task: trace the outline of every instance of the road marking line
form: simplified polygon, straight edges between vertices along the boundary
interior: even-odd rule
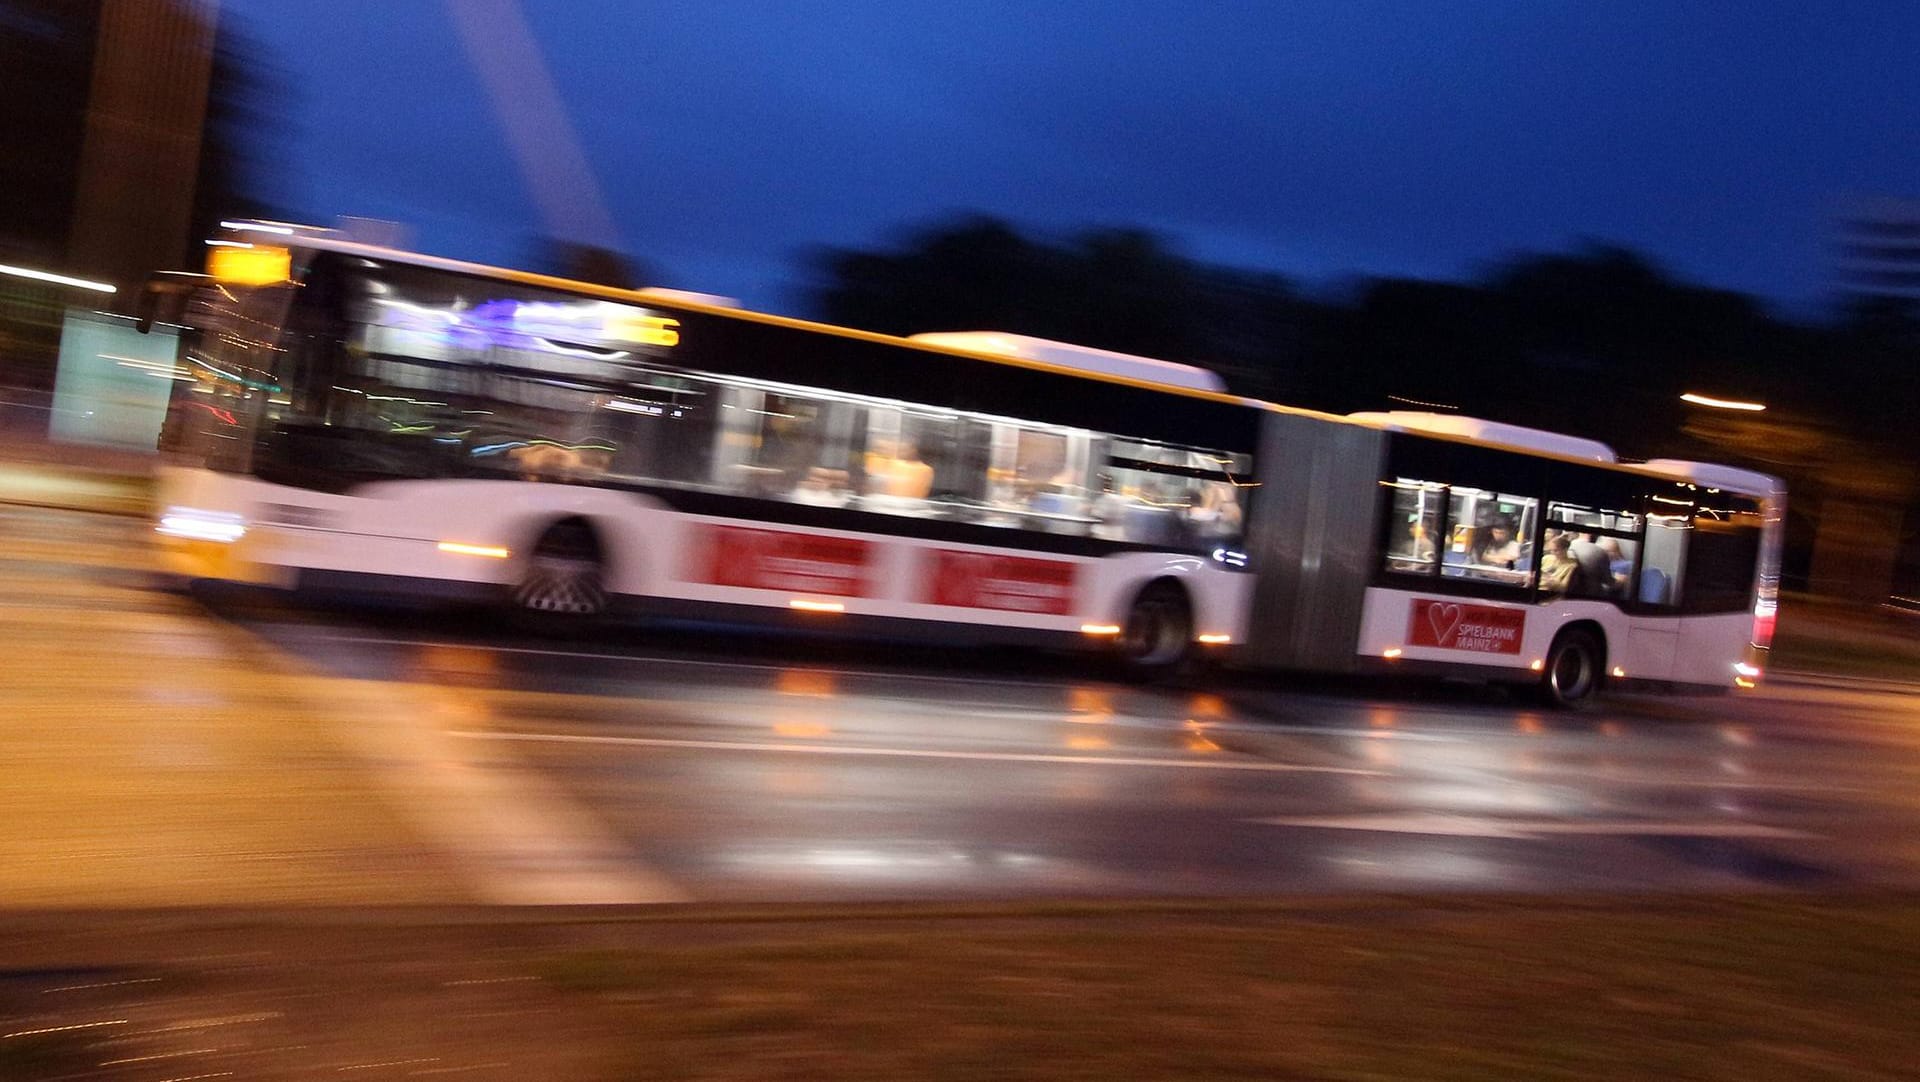
[[[562,743],[861,757],[916,758],[969,761],[1051,763],[1107,766],[1290,773],[1319,773],[1374,777],[1387,776],[1388,772],[1362,768],[1262,762],[1172,759],[1157,757],[1094,756],[1053,753],[982,752],[946,750],[760,742],[497,731],[447,730],[448,735],[465,739],[508,742]]]
[[[789,664],[736,661],[717,661],[656,655],[577,651],[538,647],[507,646],[477,642],[466,643],[440,640],[409,639],[372,636],[322,636],[320,642],[450,649],[475,649],[505,653],[675,665],[689,667],[735,669],[779,672],[798,668],[819,669],[843,676],[938,683],[1009,685],[1044,687],[1056,686],[1058,681],[987,676],[976,678],[918,673],[836,667],[830,663],[818,664],[797,661]]]
[[[1755,823],[1718,821],[1544,820],[1520,820],[1434,813],[1348,816],[1288,817],[1255,818],[1244,821],[1267,825],[1319,829],[1526,840],[1538,840],[1557,835],[1701,837],[1714,838],[1814,839],[1822,836],[1813,833]]]

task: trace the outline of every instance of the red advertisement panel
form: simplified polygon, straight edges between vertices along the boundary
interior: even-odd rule
[[[1078,566],[1075,562],[950,551],[937,551],[928,599],[932,604],[1063,616],[1072,611]]]
[[[1519,654],[1523,639],[1526,610],[1420,598],[1412,601],[1408,635],[1409,645],[1491,654]]]
[[[863,540],[729,526],[708,526],[696,534],[696,546],[690,556],[690,579],[720,585],[841,596],[863,596],[868,592],[867,572],[872,545]]]

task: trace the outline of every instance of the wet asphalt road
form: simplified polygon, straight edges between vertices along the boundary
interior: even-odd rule
[[[1389,685],[1206,677],[1185,688],[1138,688],[1097,678],[1083,659],[853,645],[667,627],[609,633],[588,644],[514,637],[472,618],[221,605],[214,612],[316,672],[406,692],[399,708],[433,731],[462,769],[486,778],[527,781],[592,824],[587,837],[533,872],[573,885],[620,879],[608,896],[631,900],[755,901],[1063,897],[1239,896],[1283,892],[1815,889],[1920,884],[1920,695],[1910,688],[1783,682],[1738,697],[1615,700],[1579,715],[1543,712],[1496,689],[1426,684]]]
[[[1920,688],[1780,681],[1729,698],[1617,699],[1578,716],[1541,711],[1495,688],[1207,677],[1183,687],[1138,688],[1102,679],[1086,658],[905,648],[669,627],[612,631],[585,643],[521,637],[474,616],[323,609],[232,596],[202,604],[152,589],[145,525],[135,518],[0,508],[0,644],[8,663],[0,694],[0,800],[17,829],[0,839],[0,901],[29,905],[481,901],[523,903],[1239,896],[1287,892],[1830,889],[1920,885]]]

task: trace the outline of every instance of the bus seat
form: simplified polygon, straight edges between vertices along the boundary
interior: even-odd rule
[[[1646,567],[1642,569],[1638,599],[1643,602],[1658,604],[1667,603],[1668,578],[1664,571],[1655,567]]]

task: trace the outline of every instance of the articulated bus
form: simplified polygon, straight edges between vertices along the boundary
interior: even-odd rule
[[[187,327],[162,440],[157,530],[169,569],[184,578],[494,604],[544,626],[580,629],[614,613],[788,623],[962,640],[1097,645],[1143,673],[1170,671],[1202,653],[1245,667],[1342,672],[1388,667],[1521,681],[1570,706],[1622,680],[1721,689],[1757,681],[1771,625],[1783,492],[1771,477],[1677,461],[1621,466],[1604,446],[1507,426],[1414,414],[1334,416],[1233,397],[1204,369],[986,331],[897,338],[768,315],[680,291],[616,289],[370,246],[322,229],[238,221],[211,244],[208,275],[171,277],[148,294]]]

